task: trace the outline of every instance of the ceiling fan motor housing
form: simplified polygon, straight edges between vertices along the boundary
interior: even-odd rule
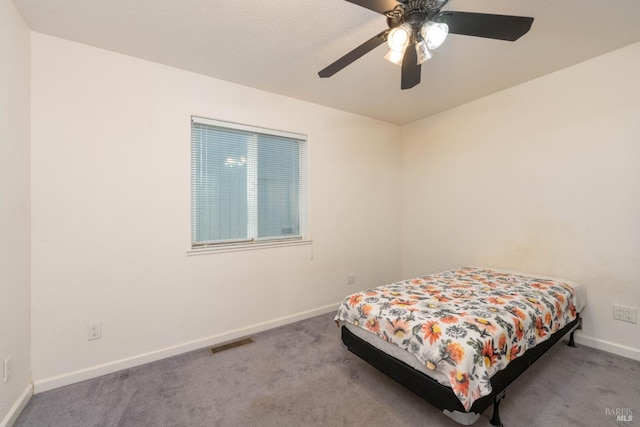
[[[449,0],[408,0],[398,4],[394,9],[386,13],[388,28],[394,28],[406,22],[410,23],[416,32],[422,23],[436,15],[440,10]]]

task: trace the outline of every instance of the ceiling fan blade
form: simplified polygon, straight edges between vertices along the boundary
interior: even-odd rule
[[[528,17],[462,12],[446,11],[437,15],[434,20],[448,24],[450,33],[495,39],[510,41],[515,41],[529,31],[535,18]]]
[[[360,6],[374,11],[383,14],[394,9],[399,3],[395,0],[347,0],[347,1]]]
[[[365,42],[340,58],[319,72],[318,75],[322,78],[330,77],[364,55],[385,42],[389,30],[385,30]]]
[[[417,61],[417,53],[414,44],[412,44],[406,48],[402,63],[401,74],[401,90],[409,89],[420,83],[421,75],[421,65]]]

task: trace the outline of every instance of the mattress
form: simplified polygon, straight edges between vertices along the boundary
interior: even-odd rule
[[[388,342],[367,330],[361,328],[347,322],[342,322],[341,325],[346,327],[350,332],[387,354],[405,363],[415,369],[434,379],[445,386],[450,386],[448,377],[438,371],[427,369],[425,365],[420,362],[415,356],[396,345]]]
[[[417,278],[353,294],[345,299],[335,318],[355,335],[397,359],[451,388],[467,411],[476,399],[491,393],[490,378],[512,360],[538,344],[576,318],[577,313],[584,308],[586,301],[585,289],[577,283],[545,276],[481,267],[463,267],[459,269]]]

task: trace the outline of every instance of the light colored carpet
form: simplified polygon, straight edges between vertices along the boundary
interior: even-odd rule
[[[204,349],[39,394],[33,397],[17,421],[15,427],[155,426],[297,426],[459,426],[429,404],[346,350],[341,343],[339,330],[333,322],[331,313],[255,335],[253,343],[212,355]],[[581,346],[571,348],[560,342],[508,388],[500,409],[502,421],[506,427],[534,426],[640,426],[640,362]],[[607,413],[607,408],[632,410],[633,422],[616,421],[616,417]],[[489,427],[490,407],[474,426]]]

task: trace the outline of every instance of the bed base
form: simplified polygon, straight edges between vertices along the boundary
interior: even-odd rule
[[[496,373],[491,379],[492,393],[475,401],[469,411],[466,411],[450,387],[445,386],[421,372],[416,370],[403,362],[383,352],[350,332],[346,327],[342,327],[342,341],[350,351],[385,374],[406,387],[442,411],[446,414],[457,413],[477,414],[469,422],[461,421],[453,417],[457,421],[468,425],[476,421],[480,414],[493,404],[493,414],[490,422],[494,426],[502,426],[499,415],[500,402],[504,398],[506,387],[510,384],[561,338],[570,332],[569,345],[575,348],[574,335],[575,329],[581,329],[581,318],[578,314],[576,319],[554,334],[549,339],[530,349],[521,356],[510,362],[506,368]]]
[[[577,325],[571,330],[569,339],[568,344],[568,346],[575,348],[576,347],[574,339],[574,334],[576,330],[582,330],[582,319],[579,314],[576,319],[577,321]]]

